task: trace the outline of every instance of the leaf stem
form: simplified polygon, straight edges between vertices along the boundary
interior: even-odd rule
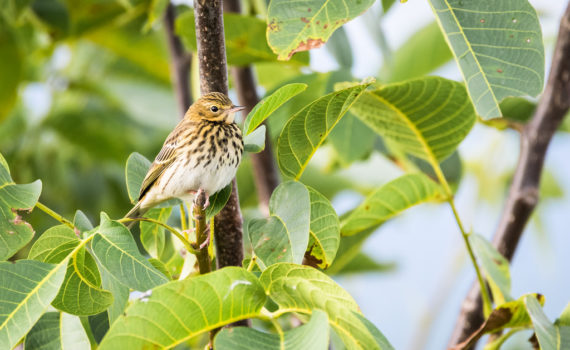
[[[184,203],[180,204],[180,217],[182,232],[183,232],[186,239],[188,239],[187,231],[188,229],[187,221],[184,204],[182,204]]]
[[[35,206],[56,220],[63,224],[64,224],[72,229],[76,229],[72,222],[68,220],[61,215],[57,213],[53,210],[38,201]]]
[[[478,265],[471,245],[469,241],[469,234],[465,230],[455,205],[453,193],[438,163],[434,161],[432,164],[434,171],[440,183],[444,188],[448,202],[452,210],[456,222],[462,235],[470,259],[475,271],[480,286],[483,303],[483,308],[485,319],[492,312],[492,303],[484,280]]]
[[[123,218],[116,221],[121,223],[135,221],[144,221],[153,223],[163,227],[173,234],[183,243],[185,247],[189,252],[193,254],[197,254],[199,252],[193,248],[191,243],[179,232],[174,228],[166,224],[155,219],[143,217],[137,218]]]
[[[247,271],[251,272],[253,269],[255,265],[257,265],[256,259],[257,261],[257,257],[258,256],[254,255],[252,256],[247,268]]]

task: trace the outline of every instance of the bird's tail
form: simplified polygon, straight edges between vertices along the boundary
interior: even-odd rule
[[[142,209],[141,206],[141,201],[139,201],[125,216],[125,218],[137,218],[142,216],[146,210]],[[132,221],[128,223],[126,225],[129,229],[138,221]]]

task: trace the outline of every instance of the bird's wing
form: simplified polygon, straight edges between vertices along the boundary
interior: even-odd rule
[[[143,181],[139,195],[139,201],[141,200],[158,178],[168,167],[172,163],[176,157],[177,143],[175,140],[171,142],[167,140],[159,153],[156,157]]]

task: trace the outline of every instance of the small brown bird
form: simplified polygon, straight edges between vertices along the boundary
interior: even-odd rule
[[[144,214],[147,210],[168,199],[177,198],[187,202],[192,201],[196,193],[200,190],[205,191],[207,197],[217,192],[229,184],[234,177],[241,160],[244,147],[241,130],[234,121],[234,114],[245,107],[235,106],[225,94],[214,92],[200,97],[188,110],[183,119],[168,136],[160,152],[156,157],[143,181],[140,191],[138,202],[125,216],[130,218],[139,217]]]

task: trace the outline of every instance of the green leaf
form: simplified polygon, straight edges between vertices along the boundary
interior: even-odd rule
[[[362,247],[367,238],[371,236],[377,230],[379,225],[369,228],[357,234],[350,236],[342,236],[342,227],[341,230],[341,238],[338,250],[337,251],[337,255],[333,263],[326,272],[330,275],[340,274],[345,268],[349,267],[352,262],[357,259],[362,250]]]
[[[68,9],[61,1],[55,0],[36,0],[32,3],[31,8],[35,15],[42,23],[48,27],[51,37],[55,39],[61,39],[69,34],[70,28],[70,15]]]
[[[309,240],[310,218],[310,198],[308,189],[301,183],[293,181],[289,181],[281,184],[275,189],[271,197],[269,205],[270,217],[266,219],[252,219],[248,226],[248,234],[255,254],[258,258],[258,263],[262,269],[277,262],[290,262],[301,263],[303,259]]]
[[[265,141],[266,129],[265,125],[262,125],[256,129],[251,133],[245,136],[243,140],[244,142],[244,150],[251,153],[259,153],[265,149]]]
[[[559,342],[559,335],[555,326],[547,317],[542,309],[542,307],[538,300],[534,296],[527,295],[524,299],[525,305],[533,325],[541,349],[547,350],[554,349],[561,349]],[[564,344],[565,349],[568,344]]]
[[[329,0],[324,2],[320,0],[305,0],[296,2],[292,5],[289,0],[272,0],[269,5],[267,19],[267,41],[280,60],[287,60],[296,52],[308,50],[322,46],[330,37],[334,31],[345,23],[356,17],[365,11],[373,4],[375,0],[363,0],[356,2],[348,2],[344,0]]]
[[[316,266],[325,269],[331,265],[336,255],[340,240],[340,226],[338,217],[336,212],[327,198],[312,188],[308,187],[310,199],[310,234],[308,246],[305,258],[314,262]]]
[[[233,328],[225,328],[215,337],[214,344],[215,348],[221,350],[227,349],[236,350],[262,349],[269,350],[327,350],[329,341],[329,327],[326,313],[320,310],[315,310],[312,315],[310,321],[304,325],[297,327],[285,332],[281,335],[262,332],[252,328],[241,327]]]
[[[244,122],[243,131],[244,129],[244,135],[248,135],[252,132],[277,109],[292,98],[305,90],[308,85],[301,83],[292,83],[281,87],[270,95],[261,100],[249,113]]]
[[[164,16],[164,13],[170,0],[152,0],[149,7],[148,12],[148,16],[147,21],[143,29],[145,32],[149,30],[153,27],[157,20],[161,20]]]
[[[87,335],[80,321],[79,317],[59,312],[48,312],[43,315],[26,336],[24,343],[25,349],[57,350],[64,349],[90,350],[91,346]]]
[[[30,260],[20,260],[14,263],[10,262],[0,262],[0,349],[12,349],[31,328],[46,310],[58,291],[65,275],[66,260],[56,265]]]
[[[85,316],[97,314],[107,309],[113,302],[113,295],[108,291],[101,289],[101,277],[95,260],[85,248],[81,248],[72,256],[68,264],[66,274],[64,280],[60,289],[52,304],[57,309],[73,315]]]
[[[103,268],[101,271],[102,284],[103,288],[110,291],[113,295],[113,302],[107,310],[108,322],[111,326],[123,313],[127,305],[130,291],[129,288],[116,279],[112,274]]]
[[[8,115],[16,102],[18,95],[18,88],[22,75],[24,59],[18,45],[17,39],[9,25],[5,22],[2,16],[0,16],[0,57],[3,57],[0,61],[0,91],[0,122],[4,120]],[[17,1],[17,3],[22,1]]]
[[[382,0],[382,8],[385,13],[391,8],[396,1],[397,0]]]
[[[109,319],[107,311],[88,317],[88,321],[93,337],[97,344],[99,344],[109,329],[110,324],[109,323]]]
[[[128,157],[126,165],[126,182],[128,194],[132,204],[134,204],[138,201],[140,189],[143,181],[151,165],[150,161],[140,154],[135,152]]]
[[[530,299],[538,300],[539,306],[544,303],[544,297],[539,294],[527,294],[529,295],[524,295],[517,300],[503,303],[494,310],[491,313],[480,328],[469,336],[466,340],[454,347],[455,350],[471,349],[474,344],[485,334],[498,332],[506,328],[525,328],[531,325],[531,319],[527,310],[527,298]]]
[[[146,251],[153,257],[159,259],[162,255],[165,248],[165,227],[150,222],[140,221],[141,242]],[[166,223],[172,212],[172,208],[155,208],[157,209],[152,209],[145,213],[144,217],[151,218],[160,222]]]
[[[227,60],[229,65],[242,66],[257,62],[265,62],[276,61],[277,58],[267,44],[266,35],[266,25],[264,21],[255,17],[242,15],[231,13],[224,13],[224,32],[227,55]],[[181,38],[186,47],[192,51],[197,51],[194,15],[193,11],[187,11],[179,16],[176,21],[176,32]],[[309,54],[304,54],[294,58],[291,63],[307,65],[309,61]]]
[[[229,199],[231,195],[232,189],[232,182],[222,189],[214,194],[210,196],[209,200],[210,204],[206,210],[206,219],[208,222],[224,208]]]
[[[5,160],[0,153],[0,248],[0,260],[5,260],[11,257],[32,239],[34,232],[31,226],[18,215],[17,211],[22,210],[29,210],[33,209],[38,200],[42,187],[41,181],[37,180],[33,183],[21,185],[16,184],[11,178],[9,169]]]
[[[383,137],[393,141],[402,151],[427,161],[435,168],[439,168],[439,162],[451,155],[470,130],[476,119],[473,107],[462,84],[439,77],[428,77],[397,84],[390,84],[365,94],[355,103],[351,111]]]
[[[81,210],[77,210],[74,217],[73,221],[73,225],[78,229],[83,232],[93,229],[93,225],[92,224],[88,218]]]
[[[371,82],[367,82],[328,94],[314,101],[290,118],[280,134],[277,147],[278,160],[280,169],[285,175],[299,179],[316,150],[324,141],[334,127],[358,98],[362,95]]]
[[[92,249],[100,264],[118,280],[129,287],[139,291],[145,291],[164,283],[168,282],[167,277],[158,270],[144,258],[137,248],[136,244],[129,231],[125,226],[115,221],[110,220],[106,214],[101,213],[101,224],[99,229],[93,238]]]
[[[280,263],[271,266],[261,273],[260,280],[265,289],[267,294],[280,308],[295,312],[310,314],[315,310],[321,310],[327,313],[330,324],[341,338],[348,349],[379,349],[383,348],[377,340],[379,331],[369,329],[370,324],[363,322],[357,304],[351,296],[328,276],[314,268],[305,266],[284,263]]]
[[[71,228],[65,225],[58,225],[46,230],[34,244],[30,250],[28,257],[29,259],[36,260],[48,263],[60,263],[80,244],[80,240]]]
[[[437,20],[452,50],[467,85],[467,89],[478,114],[485,120],[502,116],[499,104],[505,97],[512,96],[537,95],[543,90],[545,57],[540,25],[536,11],[527,0],[496,1],[492,0],[469,1],[455,0],[429,0]]]
[[[500,109],[503,116],[507,119],[520,122],[526,122],[530,120],[536,108],[536,104],[526,99],[518,97],[506,97],[500,104]]]
[[[414,33],[393,55],[392,59],[384,64],[380,72],[380,76],[384,81],[391,82],[399,82],[423,76],[432,72],[451,60],[453,56],[437,23],[433,22]]]
[[[343,27],[340,27],[334,32],[325,46],[329,52],[333,55],[340,67],[345,68],[351,68],[353,64],[352,50],[350,44],[347,34]]]
[[[442,187],[423,174],[418,173],[404,175],[384,185],[372,193],[345,219],[341,222],[341,231],[343,235],[352,235],[382,223],[414,205],[415,205],[444,198],[444,193]]]
[[[343,165],[348,166],[353,162],[364,158],[370,154],[374,146],[374,142],[377,137],[375,133],[365,124],[359,119],[354,117],[349,111],[346,116],[341,119],[337,125],[331,132],[329,136],[329,140],[342,161]]]
[[[217,271],[180,281],[174,281],[153,289],[149,296],[134,302],[126,311],[126,315],[119,318],[112,326],[100,345],[99,350],[112,349],[136,349],[156,347],[161,348],[173,347],[186,341],[194,336],[236,321],[257,316],[266,301],[266,295],[257,278],[251,273],[242,268],[232,267],[227,267]],[[144,337],[139,336],[144,333]]]
[[[334,271],[329,271],[334,273],[334,275],[346,275],[368,273],[382,273],[394,271],[397,265],[393,262],[382,263],[378,262],[367,254],[359,252],[344,265],[339,269],[335,267]],[[330,274],[328,270],[326,272]]]
[[[510,294],[511,285],[510,276],[509,263],[493,246],[493,245],[480,235],[476,234],[471,234],[469,238],[475,254],[485,273],[486,279],[490,286],[494,302],[498,305],[500,305],[507,301],[513,300]]]

